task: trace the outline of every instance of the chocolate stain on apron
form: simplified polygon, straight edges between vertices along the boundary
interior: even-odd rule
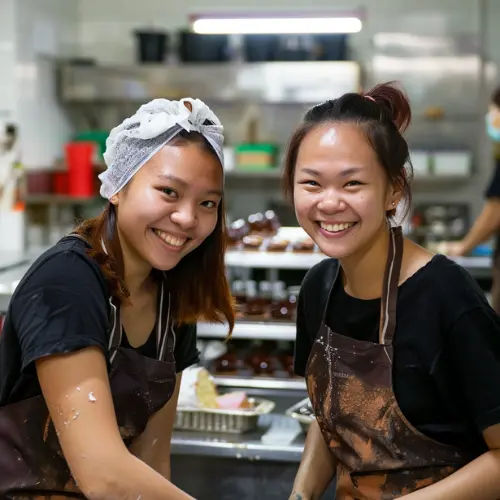
[[[306,379],[308,391],[320,429],[329,448],[337,461],[336,488],[336,499],[383,500],[396,498],[439,481],[454,472],[472,459],[461,450],[436,441],[417,430],[404,416],[396,400],[392,383],[393,341],[396,324],[396,310],[398,285],[403,249],[403,238],[400,226],[390,230],[390,242],[382,290],[379,336],[379,343],[358,340],[333,332],[325,323],[326,312],[338,273],[332,283],[319,331],[306,366]]]
[[[62,451],[43,396],[34,397],[0,407],[0,498],[8,500],[85,498],[79,490],[72,477]],[[118,309],[110,298],[111,322],[108,350],[110,365],[109,379],[114,406],[121,436],[127,446],[143,432],[151,416],[168,402],[174,391],[176,380],[174,352],[175,335],[170,316],[170,295],[164,291],[164,285],[162,280],[158,299],[157,334],[157,359],[145,357],[133,349],[120,347],[123,333]],[[76,418],[67,425],[79,425]],[[169,307],[162,307],[166,297]]]

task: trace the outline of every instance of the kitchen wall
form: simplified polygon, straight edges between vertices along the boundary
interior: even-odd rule
[[[62,109],[56,96],[54,57],[77,56],[94,58],[103,63],[128,64],[135,62],[134,29],[156,27],[173,31],[186,26],[188,14],[203,11],[250,9],[261,10],[267,9],[288,11],[307,7],[305,0],[254,0],[250,3],[246,0],[204,0],[180,2],[172,0],[105,0],[3,0],[0,4],[0,62],[4,75],[0,82],[0,117],[14,115],[21,126],[25,163],[33,167],[50,165],[62,152],[62,146],[72,133],[73,124],[66,109]],[[408,33],[423,38],[450,35],[469,46],[476,44],[490,62],[487,66],[488,79],[477,83],[477,93],[466,90],[461,101],[471,103],[477,114],[457,117],[437,125],[416,118],[409,137],[416,144],[429,137],[439,142],[441,137],[453,137],[474,150],[474,174],[470,180],[450,186],[416,185],[416,200],[464,201],[471,204],[473,215],[478,212],[482,204],[481,196],[491,171],[491,147],[483,131],[482,114],[486,108],[488,96],[497,78],[496,67],[500,62],[500,32],[496,29],[500,18],[500,3],[496,0],[423,0],[417,3],[412,0],[367,0],[357,3],[345,0],[334,3],[336,8],[352,8],[352,4],[362,6],[365,12],[364,28],[361,33],[351,36],[351,56],[362,64],[366,86],[384,78],[384,71],[375,63],[380,60],[374,36],[381,33]],[[304,110],[283,106],[263,111],[260,134],[262,139],[276,134],[279,141],[288,134],[279,123],[295,123]],[[440,104],[436,102],[426,103],[419,94],[418,79],[412,78],[405,83],[416,106]],[[243,210],[259,207],[259,199],[241,189],[239,203]],[[238,108],[216,110],[232,124],[243,111]],[[279,197],[276,193],[277,184],[268,183],[260,189],[260,198]],[[451,91],[457,91],[452,75],[447,68],[447,84],[439,87],[443,98]],[[330,0],[315,0],[315,9],[332,8]],[[241,134],[241,124],[228,131],[237,139]],[[438,91],[432,95],[437,102],[441,96]]]
[[[82,54],[94,57],[101,61],[117,63],[130,63],[134,61],[134,42],[132,33],[135,28],[154,27],[172,30],[185,27],[189,13],[222,11],[253,10],[271,10],[287,12],[293,9],[309,9],[309,3],[304,0],[252,0],[194,0],[187,2],[156,0],[137,2],[133,0],[81,0],[79,4],[79,39],[82,49]],[[361,2],[342,0],[332,5],[331,0],[315,0],[314,9],[351,9],[355,6],[362,6],[366,13],[363,30],[353,41],[354,55],[362,60],[369,56],[373,33],[386,31],[411,32],[417,31],[424,35],[451,33],[477,33],[479,28],[479,0],[444,0],[437,2],[430,0],[423,0],[417,3],[410,0],[365,0]]]
[[[433,147],[467,146],[474,151],[474,174],[469,180],[448,185],[415,184],[415,202],[438,201],[461,202],[470,204],[473,216],[477,214],[482,204],[482,194],[491,172],[491,147],[484,133],[482,114],[486,108],[488,96],[495,81],[495,64],[489,66],[489,80],[481,80],[480,58],[469,58],[473,79],[464,85],[454,73],[457,61],[451,58],[448,65],[441,68],[433,61],[434,66],[426,69],[427,87],[433,89],[431,103],[428,94],[423,94],[418,77],[401,67],[397,72],[387,70],[379,46],[375,43],[376,35],[383,33],[400,33],[412,35],[424,43],[437,37],[452,36],[461,55],[481,52],[494,63],[500,62],[500,55],[495,49],[500,46],[500,35],[496,29],[500,18],[500,2],[493,0],[423,0],[417,3],[410,0],[367,0],[359,2],[343,1],[335,2],[335,8],[348,9],[360,5],[365,11],[365,20],[362,32],[350,37],[351,57],[361,62],[366,86],[395,77],[403,81],[415,106],[415,120],[409,134],[410,143],[417,146],[429,144]],[[279,10],[288,11],[307,7],[303,0],[272,1],[255,0],[250,3],[244,0],[203,0],[184,2],[157,0],[138,2],[127,0],[84,0],[79,2],[79,55],[92,57],[103,63],[128,64],[135,62],[134,29],[156,27],[174,32],[185,26],[189,13],[239,10]],[[303,109],[290,109],[285,106],[275,110],[263,110],[261,136],[279,140],[280,123],[296,123]],[[439,123],[422,120],[423,107],[441,104],[454,96],[457,100],[457,110]],[[260,202],[255,193],[241,189],[238,195],[238,205],[242,211],[258,206]],[[219,109],[222,116],[230,125],[242,110]],[[261,186],[260,199],[269,198],[277,186],[267,182]],[[331,0],[317,0],[314,4],[316,9],[332,8]],[[233,129],[233,133],[238,135],[239,129]],[[424,68],[428,61],[422,60]]]
[[[78,2],[71,0],[1,0],[0,5],[0,37],[10,32],[10,65],[0,67],[10,69],[10,78],[2,78],[3,85],[7,85],[7,98],[3,94],[0,81],[0,95],[9,103],[11,116],[20,128],[24,163],[29,169],[52,166],[56,158],[61,157],[64,144],[72,134],[72,127],[65,110],[61,107],[57,98],[55,62],[56,58],[69,56],[75,49],[77,26]],[[5,22],[1,10],[11,4],[9,21]],[[8,28],[5,32],[2,28],[4,21]]]
[[[3,0],[0,4],[0,66],[1,70],[0,85],[0,120],[7,120],[12,119],[14,110],[15,90],[15,81],[14,77],[15,69],[15,45],[14,8],[14,0]]]

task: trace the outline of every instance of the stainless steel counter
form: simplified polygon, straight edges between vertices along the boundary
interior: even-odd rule
[[[258,427],[255,431],[240,434],[214,433],[187,431],[174,431],[171,447],[173,455],[190,455],[234,458],[244,460],[256,461],[261,460],[299,463],[304,445],[305,437],[298,422],[287,416],[278,414],[270,414],[260,417]]]

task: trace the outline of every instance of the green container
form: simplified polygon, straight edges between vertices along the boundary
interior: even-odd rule
[[[274,144],[270,143],[243,143],[235,146],[236,168],[240,170],[265,170],[275,168],[278,151],[278,147]],[[256,161],[251,161],[253,156]]]
[[[75,141],[89,141],[97,143],[98,161],[103,161],[103,154],[106,148],[106,140],[109,134],[109,131],[103,130],[90,130],[86,131],[82,131],[76,134],[74,138]]]

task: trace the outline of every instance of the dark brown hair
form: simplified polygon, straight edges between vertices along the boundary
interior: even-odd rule
[[[234,315],[233,304],[227,279],[225,274],[224,255],[226,243],[226,230],[224,200],[221,200],[218,210],[218,217],[215,229],[204,241],[201,245],[187,255],[172,269],[166,272],[166,285],[171,294],[173,315],[177,323],[191,323],[201,319],[214,322],[226,319],[231,332],[234,325]],[[96,260],[108,284],[110,295],[121,301],[127,301],[129,294],[124,278],[124,270],[122,253],[116,225],[116,214],[114,205],[109,203],[100,215],[82,222],[75,231],[87,240],[91,247],[88,252],[90,257]],[[187,143],[196,143],[214,155],[215,153],[207,141],[199,133],[182,131],[169,143],[181,147]],[[160,276],[161,272],[154,270],[156,275]],[[104,251],[103,242],[107,252]]]
[[[283,187],[286,197],[293,202],[294,175],[296,162],[301,143],[307,134],[320,124],[331,122],[344,122],[353,123],[360,126],[365,133],[387,175],[390,182],[400,186],[407,201],[406,210],[408,212],[411,202],[411,194],[410,183],[412,171],[407,142],[402,135],[411,121],[411,112],[408,99],[402,91],[395,86],[394,82],[388,82],[374,87],[365,94],[347,93],[336,99],[327,101],[312,108],[307,112],[302,122],[291,137],[285,159],[283,178]],[[390,210],[387,216],[394,216],[396,210]]]

